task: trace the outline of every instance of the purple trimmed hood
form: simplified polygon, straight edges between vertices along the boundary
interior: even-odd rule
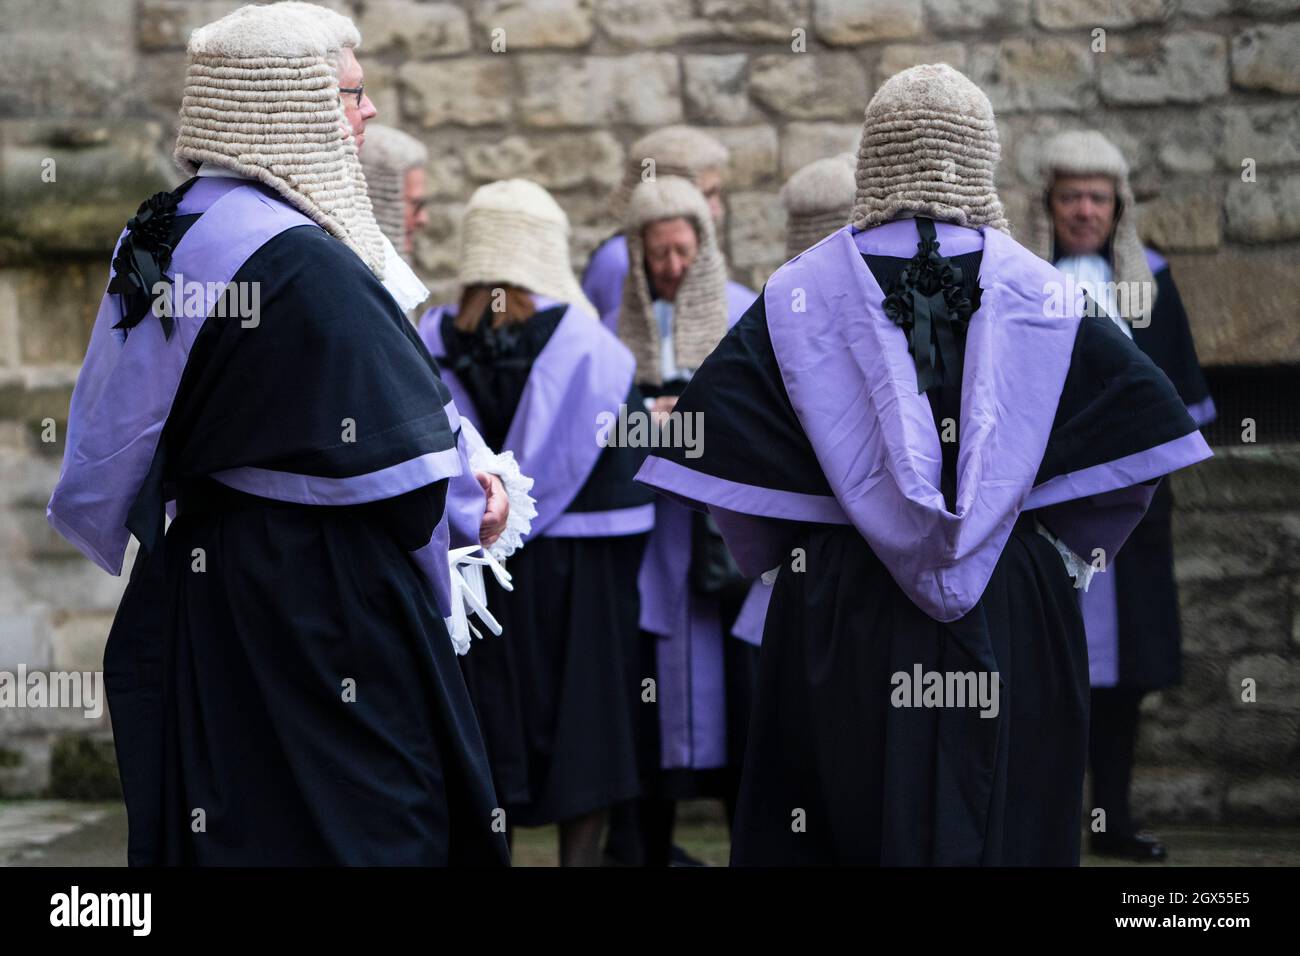
[[[950,256],[983,248],[980,307],[969,323],[962,391],[955,513],[947,511],[940,488],[941,449],[928,399],[919,392],[905,333],[883,313],[884,294],[862,258],[862,253],[909,257],[916,252],[915,222],[902,219],[858,234],[845,226],[782,267],[770,279],[764,294],[771,340],[787,391],[831,488],[850,519],[907,594],[925,613],[940,621],[955,621],[973,608],[981,596],[1039,469],[1070,360],[1079,320],[1077,308],[1059,318],[1045,315],[1046,288],[1065,279],[1058,271],[995,229],[974,230],[936,222],[942,254]],[[806,313],[794,309],[806,301]]]
[[[590,475],[603,448],[596,439],[601,413],[617,414],[630,389],[635,365],[632,355],[598,320],[581,308],[571,304],[535,361],[501,450],[512,450],[522,472],[535,478],[532,494],[538,508],[529,537],[540,537],[564,513]],[[429,308],[419,321],[419,334],[433,357],[442,365],[447,357],[440,330],[442,318],[455,310],[447,305]],[[443,367],[443,377],[462,417],[479,427],[478,415],[471,398],[452,370]],[[561,304],[536,294],[533,298],[539,311]]]
[[[126,525],[128,513],[149,470],[194,341],[221,292],[215,283],[227,284],[247,259],[271,238],[292,227],[315,224],[305,216],[239,179],[198,179],[183,196],[176,215],[205,214],[180,240],[171,260],[171,275],[204,284],[205,300],[201,314],[188,306],[176,309],[174,333],[166,339],[160,322],[150,315],[127,333],[112,327],[124,317],[118,295],[104,294],[93,327],[88,350],[72,396],[62,471],[46,510],[51,525],[105,571],[119,575],[130,534]]]

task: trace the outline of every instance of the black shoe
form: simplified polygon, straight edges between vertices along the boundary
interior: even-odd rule
[[[1151,831],[1141,830],[1129,835],[1115,837],[1109,834],[1093,834],[1091,838],[1091,850],[1094,855],[1123,858],[1139,862],[1159,862],[1167,859],[1167,848]]]
[[[679,846],[674,844],[671,849],[669,866],[674,867],[707,867],[706,863],[690,855],[686,850]]]

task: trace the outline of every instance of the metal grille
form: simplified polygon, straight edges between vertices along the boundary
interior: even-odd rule
[[[1245,418],[1255,422],[1255,441],[1262,443],[1300,442],[1300,365],[1272,365],[1268,366],[1209,367],[1203,370],[1217,409],[1217,419],[1202,430],[1211,446],[1241,444]]]

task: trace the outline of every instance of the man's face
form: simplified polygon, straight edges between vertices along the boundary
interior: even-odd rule
[[[346,120],[355,139],[358,150],[363,146],[366,122],[377,115],[377,110],[368,95],[362,94],[359,103],[357,93],[341,93]],[[358,89],[363,87],[363,71],[351,47],[346,47],[340,52],[339,63],[339,85],[341,89]]]
[[[682,280],[696,257],[698,250],[698,239],[691,223],[686,218],[676,218],[649,223],[643,230],[646,264],[656,297],[670,302],[674,301]]]
[[[707,169],[699,172],[695,179],[695,184],[708,203],[711,215],[715,225],[721,225],[725,212],[722,191],[722,172],[717,169]]]
[[[414,167],[406,172],[404,179],[404,189],[403,193],[405,217],[404,230],[404,251],[408,256],[414,253],[414,235],[428,223],[428,214],[425,208],[426,201],[425,188],[425,171],[423,167]]]
[[[1100,252],[1106,245],[1114,225],[1117,206],[1115,181],[1108,176],[1056,176],[1050,191],[1048,199],[1056,237],[1056,250],[1059,255],[1086,255]]]

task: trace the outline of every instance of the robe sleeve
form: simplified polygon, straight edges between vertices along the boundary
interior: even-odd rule
[[[763,296],[759,295],[697,371],[675,406],[675,412],[700,416],[702,448],[673,447],[653,449],[636,478],[691,507],[711,511],[741,571],[754,577],[780,562],[790,536],[801,522],[848,523],[827,483],[785,391],[769,337]]]
[[[258,290],[259,314],[253,326],[234,319],[209,318],[197,339],[164,435],[168,476],[181,481],[194,476],[208,476],[244,492],[304,504],[356,504],[395,496],[459,473],[462,467],[447,407],[451,398],[426,350],[383,286],[351,251],[319,229],[306,227],[287,231],[266,244],[236,273],[235,282]]]
[[[184,492],[186,484],[204,477],[257,497],[312,506],[361,506],[398,498],[403,530],[399,543],[425,575],[444,614],[450,609],[446,482],[463,472],[450,396],[431,357],[388,292],[355,254],[316,226],[289,229],[261,247],[235,275],[233,289],[258,290],[255,322],[210,315],[196,338],[152,470]],[[146,547],[161,539],[160,497],[146,483],[132,511],[132,530]]]
[[[1037,509],[1043,524],[1085,562],[1099,549],[1108,561],[1118,550],[1144,514],[1162,476],[1210,456],[1210,452],[1178,391],[1158,366],[1103,315],[1082,318],[1046,450],[1024,509]]]
[[[447,508],[449,527],[449,546],[454,549],[478,545],[479,533],[486,506],[486,497],[474,474],[474,469],[471,463],[473,454],[486,446],[472,424],[465,418],[455,415],[454,423],[458,430],[458,449],[461,455],[462,465],[461,473],[450,480],[447,499]]]

